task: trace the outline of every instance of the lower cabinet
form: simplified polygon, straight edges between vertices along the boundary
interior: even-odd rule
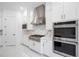
[[[49,41],[44,38],[43,40],[42,38],[40,42],[32,41],[34,40],[29,40],[29,42],[28,46],[33,50],[44,55],[51,56],[52,52],[53,52],[52,45],[52,41]]]
[[[52,42],[48,42],[46,43],[45,41],[43,48],[43,54],[45,54],[49,56],[51,56],[52,51],[53,53],[52,46]]]
[[[41,43],[40,42],[36,42],[36,41],[29,40],[29,47],[33,50],[39,53],[41,53]]]
[[[34,50],[35,50],[40,53],[41,51],[41,47],[40,42],[34,42]]]
[[[16,21],[16,17],[14,16],[5,16],[3,19],[3,38],[4,44],[6,47],[9,46],[16,46],[17,43],[16,42],[17,40],[16,39],[17,31],[16,33],[17,28]]]
[[[1,35],[0,38],[0,47],[3,47],[3,40]]]
[[[41,40],[41,53],[48,56],[51,56],[53,51],[52,46],[52,42],[53,41],[47,40],[51,38],[45,38]]]

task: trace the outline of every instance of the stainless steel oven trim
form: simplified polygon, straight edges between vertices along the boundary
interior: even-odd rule
[[[77,52],[79,51],[78,48],[79,43],[78,40],[78,23],[79,23],[77,19],[76,21],[76,26],[77,24],[76,29],[76,40],[78,43],[78,45],[76,47],[76,54],[77,58],[79,53]]]
[[[71,42],[63,40],[55,40],[53,41],[58,41],[59,42],[71,44],[75,45],[79,45],[78,44],[77,42]]]
[[[58,37],[54,37],[54,41],[56,39],[57,40],[61,40],[73,42],[77,42],[77,39],[66,38]]]
[[[70,42],[63,41],[55,40],[53,41],[56,41],[64,43],[72,44],[76,46],[76,56],[78,56],[78,44]],[[72,56],[58,51],[54,50],[54,45],[53,48],[53,52],[54,52],[61,55],[69,57]],[[53,42],[53,44],[54,44],[54,43]]]
[[[72,57],[72,56],[61,52],[54,50],[53,52],[57,54],[61,55],[65,57]]]
[[[78,25],[74,24],[68,24],[64,25],[55,25],[54,28],[61,28],[64,27],[62,28],[69,27],[67,28],[72,27],[76,27]]]

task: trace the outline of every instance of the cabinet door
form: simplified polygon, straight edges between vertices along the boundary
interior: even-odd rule
[[[28,46],[33,49],[34,49],[34,45],[35,45],[34,41],[30,40],[29,41],[28,45],[29,44]]]
[[[3,34],[2,23],[2,16],[0,16],[0,48],[3,44],[3,39],[2,36],[3,38]]]
[[[41,52],[42,50],[42,53],[46,55],[51,56],[52,52],[52,41],[43,41],[42,47],[43,45]]]
[[[52,6],[53,10],[52,8],[52,22],[55,22],[63,20],[63,3],[61,2],[54,2]]]
[[[45,6],[45,11],[46,23],[46,29],[48,30],[52,29],[52,15],[53,17],[52,12],[52,4],[53,3],[49,2],[45,4],[46,8]]]
[[[76,7],[75,5],[76,11],[75,10],[76,13],[76,17],[79,21],[79,2],[76,2]]]
[[[12,46],[16,45],[16,40],[17,42],[16,37],[16,17],[7,16],[9,17],[4,17],[4,41],[6,42],[4,42],[6,46]]]
[[[0,31],[2,28],[2,15],[3,11],[1,9],[0,11]]]
[[[35,40],[34,45],[35,43],[34,48],[34,50],[40,53],[41,51],[41,46],[40,42],[36,42]]]
[[[76,3],[74,2],[64,2],[64,14],[65,20],[74,19],[76,19]]]
[[[1,29],[2,26],[2,20],[0,15],[0,31],[2,28]]]

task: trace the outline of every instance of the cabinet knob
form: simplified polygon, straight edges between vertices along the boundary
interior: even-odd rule
[[[64,13],[62,16],[61,14],[61,19],[65,19],[66,17],[66,15]]]
[[[64,20],[66,16],[66,15],[64,13],[63,18]]]
[[[16,34],[13,34],[14,37]]]
[[[61,19],[63,19],[63,15],[61,15]]]

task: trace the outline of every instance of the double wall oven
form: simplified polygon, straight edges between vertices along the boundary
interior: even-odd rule
[[[62,22],[54,23],[54,31],[53,44],[53,52],[54,52],[61,55],[66,56],[78,56],[78,21],[77,20],[75,21],[70,21]]]

